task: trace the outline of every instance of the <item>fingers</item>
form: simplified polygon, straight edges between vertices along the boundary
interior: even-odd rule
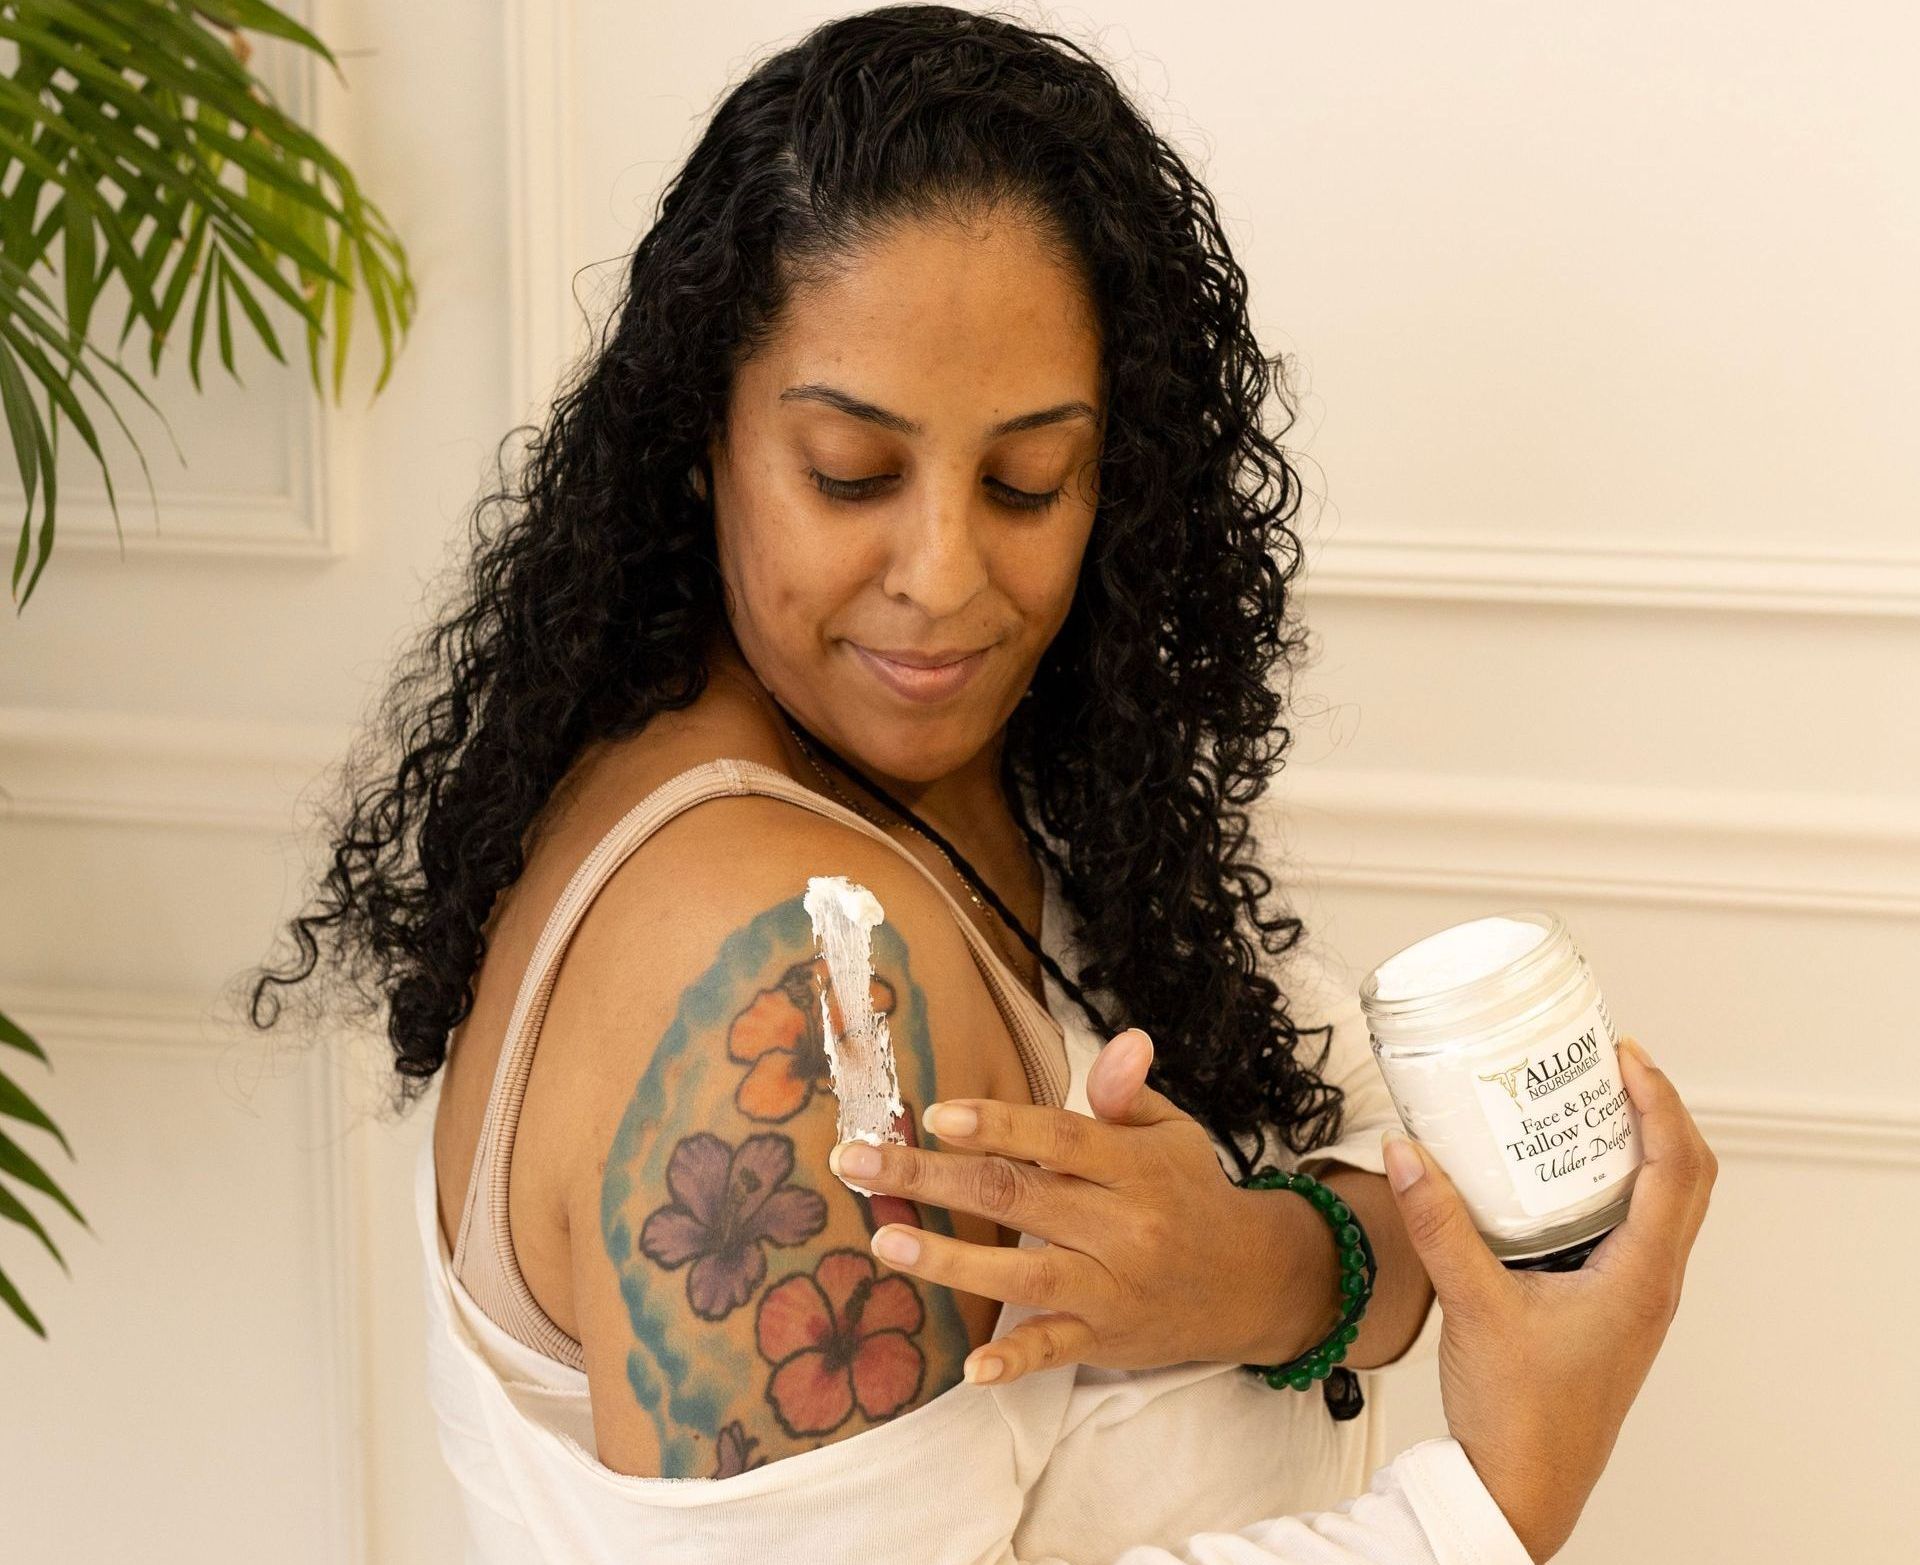
[[[1008,1103],[990,1099],[955,1099],[929,1105],[922,1115],[923,1125],[943,1142],[972,1152],[993,1153],[1105,1185],[1121,1182],[1138,1158],[1138,1148],[1130,1148],[1123,1133],[1088,1116],[1068,1109]]]
[[[1136,1128],[1171,1123],[1193,1124],[1192,1117],[1144,1082],[1153,1056],[1151,1041],[1142,1029],[1129,1028],[1104,1045],[1089,1071],[1087,1091],[1093,1117],[1069,1110],[981,1099],[953,1099],[929,1105],[921,1117],[926,1128],[943,1141],[975,1151],[996,1153],[1111,1187],[1141,1172],[1142,1142],[1112,1133],[1111,1127]]]
[[[1704,1217],[1719,1164],[1666,1073],[1652,1064],[1636,1040],[1624,1037],[1619,1050],[1623,1080],[1639,1120],[1643,1162],[1635,1178],[1627,1217],[1603,1246],[1628,1263],[1648,1268],[1648,1287],[1673,1290],[1669,1302],[1675,1304],[1682,1271]]]
[[[1001,1337],[974,1350],[965,1361],[962,1374],[969,1383],[1007,1383],[1025,1374],[1081,1360],[1095,1345],[1095,1334],[1083,1320],[1072,1314],[1055,1312],[1028,1317]]]
[[[1407,1233],[1432,1282],[1444,1313],[1463,1320],[1499,1305],[1514,1283],[1479,1233],[1453,1181],[1423,1146],[1394,1127],[1384,1132],[1382,1145],[1388,1180]]]
[[[886,1224],[876,1231],[870,1243],[874,1254],[891,1268],[958,1291],[1048,1310],[1090,1306],[1097,1293],[1100,1278],[1092,1262],[1073,1251],[1049,1245],[1029,1246],[982,1245],[902,1224]]]
[[[1071,1176],[1001,1157],[949,1153],[890,1143],[878,1146],[851,1140],[836,1145],[829,1154],[829,1167],[837,1176],[866,1190],[905,1197],[954,1211],[969,1212],[1044,1239],[1061,1239],[1088,1231],[1084,1186]],[[1087,1123],[1084,1116],[1063,1115]]]
[[[1648,1165],[1655,1169],[1654,1217],[1682,1227],[1689,1247],[1703,1219],[1711,1187],[1717,1175],[1718,1162],[1667,1074],[1654,1064],[1636,1038],[1623,1039],[1623,1077],[1641,1125],[1643,1164],[1632,1200],[1639,1202],[1639,1186],[1647,1181]]]

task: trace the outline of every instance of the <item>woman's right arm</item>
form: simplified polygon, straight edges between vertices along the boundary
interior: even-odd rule
[[[883,1196],[880,1214],[828,1171],[838,1112],[821,1039],[822,973],[803,899],[809,874],[845,874],[874,892],[887,914],[874,936],[874,1008],[886,1011],[909,1132],[937,1091],[933,1037],[962,1038],[983,1052],[1013,1048],[949,910],[911,863],[859,833],[772,799],[712,799],[665,826],[613,874],[582,919],[561,966],[534,1069],[547,1103],[538,1158],[562,1157],[575,1315],[587,1371],[598,1460],[620,1474],[675,1478],[718,1477],[835,1442],[917,1407],[959,1382],[970,1338],[952,1292],[876,1266],[867,1243],[876,1221],[908,1221],[951,1232],[949,1214]]]

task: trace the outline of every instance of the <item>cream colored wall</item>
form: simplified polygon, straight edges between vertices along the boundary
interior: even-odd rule
[[[1920,23],[1897,6],[1794,7],[1181,7],[1126,2],[1036,14],[1111,57],[1214,189],[1268,348],[1297,355],[1316,662],[1301,682],[1294,763],[1264,820],[1319,941],[1355,972],[1441,921],[1515,903],[1558,906],[1591,956],[1620,1020],[1673,1072],[1723,1161],[1681,1313],[1566,1559],[1895,1559],[1920,1362],[1905,1324],[1920,1316],[1920,1087],[1900,985],[1920,934],[1919,556],[1911,540],[1910,430],[1920,412],[1911,60]],[[348,58],[349,92],[318,82],[318,113],[413,246],[423,314],[388,393],[328,410],[263,355],[200,398],[164,387],[191,471],[147,437],[168,537],[115,552],[83,464],[73,471],[63,549],[24,617],[0,625],[0,1002],[44,1037],[58,1069],[26,1076],[81,1154],[57,1166],[99,1237],[62,1229],[72,1280],[11,1236],[1,1254],[51,1326],[46,1345],[0,1328],[0,1482],[13,1558],[454,1562],[458,1534],[421,1401],[419,1263],[406,1194],[425,1114],[396,1129],[367,1115],[378,1079],[239,1046],[208,1017],[218,987],[297,903],[292,804],[342,744],[473,499],[498,435],[537,406],[578,333],[572,297],[599,299],[716,96],[755,57],[827,13],[786,3],[693,10],[592,1],[387,7],[323,0],[317,23]],[[1430,1368],[1376,1379],[1396,1445],[1443,1430]],[[152,525],[136,477],[120,466],[129,535]]]

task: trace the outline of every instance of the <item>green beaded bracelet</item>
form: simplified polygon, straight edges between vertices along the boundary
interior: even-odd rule
[[[1362,1406],[1357,1379],[1349,1369],[1337,1368],[1357,1334],[1373,1290],[1377,1269],[1374,1253],[1363,1227],[1346,1202],[1331,1188],[1310,1175],[1267,1167],[1239,1179],[1239,1185],[1249,1188],[1292,1190],[1306,1197],[1332,1227],[1341,1262],[1340,1295],[1346,1302],[1342,1317],[1326,1338],[1307,1352],[1283,1364],[1243,1366],[1262,1376],[1274,1390],[1286,1386],[1305,1391],[1317,1380],[1335,1379],[1325,1388],[1329,1405],[1336,1419],[1352,1418]]]

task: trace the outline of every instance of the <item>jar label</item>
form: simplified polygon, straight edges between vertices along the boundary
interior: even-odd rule
[[[1573,1022],[1492,1069],[1474,1073],[1478,1097],[1520,1204],[1529,1215],[1549,1214],[1580,1202],[1627,1175],[1642,1162],[1637,1123],[1618,1063],[1616,1034],[1603,997]]]

